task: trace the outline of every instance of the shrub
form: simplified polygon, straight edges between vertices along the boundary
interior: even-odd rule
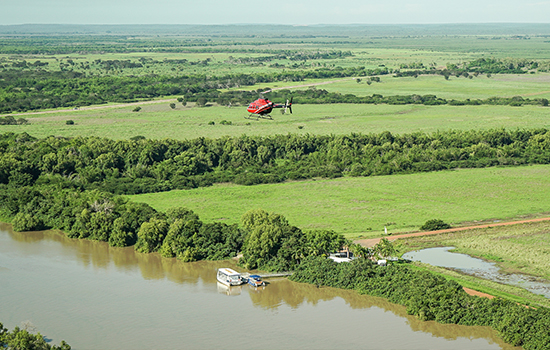
[[[142,107],[138,106],[134,108],[133,111],[134,112],[138,112],[142,109],[140,108]]]
[[[432,231],[446,229],[450,228],[451,226],[443,221],[439,219],[433,219],[431,220],[427,220],[425,224],[420,227],[420,230],[427,231]]]
[[[67,120],[66,123],[66,125],[74,125],[75,124],[73,120]]]

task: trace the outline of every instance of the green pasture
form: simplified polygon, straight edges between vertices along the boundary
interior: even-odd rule
[[[262,38],[234,38],[233,42],[216,38],[211,42],[212,46],[186,46],[187,41],[174,39],[174,46],[170,48],[181,52],[165,52],[146,49],[144,52],[91,53],[78,53],[49,55],[27,54],[12,55],[4,54],[0,55],[0,60],[27,60],[30,64],[38,60],[50,63],[43,69],[52,70],[60,70],[60,64],[65,64],[70,60],[76,63],[65,69],[96,75],[132,75],[155,74],[173,76],[185,74],[213,74],[217,75],[270,73],[326,67],[364,67],[372,69],[384,66],[393,69],[399,68],[401,64],[420,62],[427,66],[444,67],[450,63],[459,63],[471,61],[480,58],[515,58],[547,60],[550,54],[550,43],[539,37],[534,37],[529,40],[514,40],[509,37],[494,39],[483,36],[454,36],[450,37],[434,35],[414,37],[401,36],[395,37],[353,37],[346,40],[325,40],[312,39],[298,40],[277,40]],[[228,63],[229,58],[249,58],[270,56],[287,51],[302,52],[351,51],[353,56],[337,59],[323,59],[300,61],[282,60],[276,59],[264,62],[245,64]],[[107,72],[93,61],[126,60],[137,62],[141,57],[158,61],[154,63],[148,63],[142,68],[121,69]],[[209,60],[208,65],[194,64],[174,64],[163,60],[183,60],[194,62]],[[85,69],[79,64],[89,64],[92,68]],[[271,67],[274,62],[283,66]],[[132,48],[133,42],[127,42],[128,47]],[[206,49],[212,52],[199,52]]]
[[[509,97],[520,96],[526,99],[532,99],[543,98],[550,99],[550,74],[546,73],[537,74],[509,75],[502,74],[494,75],[489,78],[485,75],[480,75],[471,79],[452,76],[447,81],[442,75],[421,75],[416,78],[412,77],[395,77],[391,75],[380,76],[381,82],[367,83],[368,77],[341,78],[329,80],[313,79],[302,82],[279,82],[259,84],[247,87],[247,90],[268,89],[281,89],[285,88],[294,89],[304,89],[312,87],[342,94],[352,94],[358,96],[370,96],[374,94],[379,94],[384,96],[403,95],[432,95],[449,100],[484,99],[492,97]],[[358,83],[356,78],[361,79]]]
[[[238,223],[242,214],[249,210],[259,208],[284,215],[290,223],[303,229],[331,229],[344,234],[350,238],[381,236],[385,225],[390,232],[416,231],[427,220],[437,218],[454,225],[485,220],[505,220],[548,212],[550,207],[550,165],[524,167],[471,169],[402,175],[314,180],[250,186],[220,184],[204,188],[130,196],[131,200],[147,203],[161,211],[174,207],[186,207],[193,210],[206,222],[219,221],[230,223]]]
[[[28,133],[36,137],[55,136],[71,137],[80,136],[95,136],[116,139],[127,139],[139,135],[153,139],[187,139],[199,137],[215,138],[223,136],[258,135],[268,135],[294,133],[299,134],[328,134],[377,133],[388,130],[396,134],[416,132],[430,132],[453,129],[462,130],[500,128],[514,129],[519,128],[550,128],[550,111],[549,107],[533,106],[524,106],[520,107],[483,105],[479,106],[450,106],[345,104],[311,105],[293,104],[293,114],[280,115],[280,110],[273,110],[273,120],[247,120],[246,106],[227,107],[214,105],[205,107],[196,107],[191,103],[185,107],[178,103],[176,109],[171,109],[168,102],[157,103],[141,105],[142,109],[138,112],[133,112],[135,105],[120,107],[58,111],[47,113],[14,115],[28,120],[29,125],[0,125],[1,132]],[[73,120],[75,125],[66,125],[67,120]]]
[[[505,58],[548,59],[550,52],[550,44],[547,37],[543,36],[533,36],[500,35],[427,35],[409,36],[405,35],[390,37],[373,38],[366,48],[377,48],[407,50],[416,50],[422,52],[430,52],[435,51],[452,53],[455,55],[462,55],[467,61],[469,57],[490,57]]]
[[[341,80],[317,87],[332,92],[347,94],[353,94],[357,96],[368,96],[374,94],[380,94],[384,96],[399,95],[432,95],[449,100],[484,99],[492,97],[508,97],[521,96],[526,99],[545,98],[550,99],[550,74],[542,73],[533,75],[529,74],[521,75],[495,75],[489,78],[483,75],[470,79],[462,77],[458,78],[453,76],[447,80],[441,75],[423,75],[416,77],[404,77],[398,78],[390,76],[381,76],[381,83],[374,82],[368,86],[367,79],[362,77],[360,83],[351,79]]]

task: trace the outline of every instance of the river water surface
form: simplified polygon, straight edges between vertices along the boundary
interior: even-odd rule
[[[156,254],[139,254],[131,248],[113,248],[102,242],[70,239],[56,232],[13,233],[9,225],[0,224],[0,320],[8,329],[30,323],[55,344],[65,339],[74,349],[322,349],[349,348],[394,349],[509,349],[490,328],[447,325],[420,321],[406,314],[405,308],[389,303],[383,299],[359,295],[355,292],[291,282],[285,279],[273,279],[264,289],[256,290],[246,285],[228,291],[218,286],[215,277],[216,268],[227,266],[240,270],[231,262],[212,262],[182,263],[174,259],[165,259]]]

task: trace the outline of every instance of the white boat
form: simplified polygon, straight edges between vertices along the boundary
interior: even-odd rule
[[[245,279],[241,276],[241,274],[237,272],[230,268],[219,268],[217,274],[217,281],[225,285],[230,286],[240,285],[244,283]]]

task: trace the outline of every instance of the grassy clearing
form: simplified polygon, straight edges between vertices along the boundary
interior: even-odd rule
[[[479,229],[405,239],[399,242],[406,251],[438,246],[456,246],[456,251],[487,260],[496,262],[506,272],[512,273],[517,272],[541,277],[550,280],[550,222],[544,222]]]
[[[368,85],[365,78],[361,83],[348,79],[319,87],[328,91],[353,94],[359,96],[365,96],[375,94],[380,94],[384,96],[399,95],[435,95],[440,98],[461,100],[470,99],[485,99],[491,97],[509,97],[520,96],[531,99],[538,98],[550,98],[550,74],[540,74],[534,75],[498,75],[488,78],[484,75],[469,79],[463,77],[457,78],[453,76],[446,81],[442,75],[427,75],[416,77],[408,77],[396,78],[391,76],[381,77],[381,82]]]
[[[508,106],[434,106],[412,105],[361,105],[343,104],[321,105],[293,105],[293,114],[280,115],[277,110],[273,112],[273,120],[250,120],[243,118],[248,115],[245,107],[231,107],[213,106],[200,108],[178,104],[176,109],[171,109],[168,102],[143,105],[141,112],[132,112],[135,106],[116,108],[80,110],[39,114],[19,115],[29,121],[30,125],[12,125],[1,126],[4,132],[26,132],[36,137],[43,137],[51,135],[68,137],[77,136],[96,136],[117,139],[126,139],[139,135],[154,139],[186,139],[200,137],[215,138],[224,136],[289,134],[324,134],[377,133],[388,130],[393,133],[428,132],[453,129],[463,130],[499,128],[515,129],[520,128],[550,128],[549,108],[537,106],[512,107]],[[73,120],[76,125],[66,125],[66,120]],[[219,124],[224,120],[229,121],[231,125]]]
[[[306,229],[332,229],[351,238],[380,236],[385,226],[392,232],[417,230],[426,220],[437,218],[456,225],[465,222],[481,221],[488,219],[501,220],[546,213],[550,205],[550,198],[546,195],[550,189],[550,165],[511,168],[464,169],[453,171],[360,178],[344,178],[329,180],[306,181],[250,186],[222,184],[206,188],[131,196],[132,200],[147,203],[161,211],[180,206],[192,209],[206,222],[219,221],[236,224],[247,210],[259,208],[284,215],[291,224]]]

